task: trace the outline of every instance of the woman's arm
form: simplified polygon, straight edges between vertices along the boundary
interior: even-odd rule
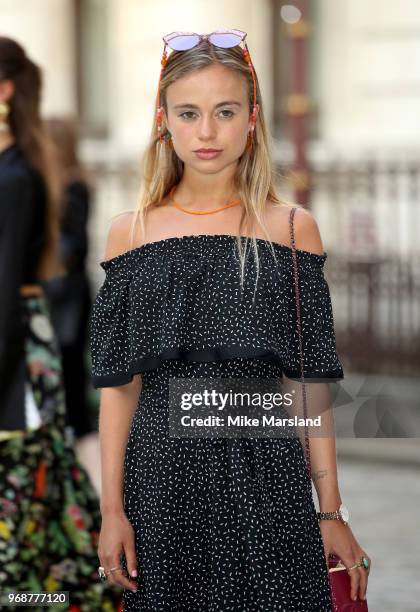
[[[141,388],[141,374],[135,376],[129,384],[111,388],[105,388],[101,390],[101,395],[99,421],[99,429],[101,456],[101,514],[117,514],[124,511],[123,498],[123,484],[124,456],[132,420],[136,407]]]
[[[9,384],[15,373],[15,368],[23,353],[23,328],[20,320],[19,299],[19,288],[23,280],[25,257],[30,226],[33,220],[35,202],[33,186],[29,177],[18,169],[0,177],[0,226],[1,230],[0,239],[0,274],[1,288],[0,311],[0,407],[4,406]]]
[[[136,409],[141,389],[141,375],[137,373],[129,384],[101,389],[99,424],[101,459],[101,505],[102,522],[99,540],[98,553],[101,564],[106,570],[116,567],[123,569],[121,565],[121,554],[125,556],[129,576],[136,579],[137,567],[134,531],[125,513],[123,484],[124,480],[124,458],[133,416]],[[122,214],[114,220],[109,231],[104,260],[110,259],[127,251],[127,227],[130,217]],[[108,581],[134,591],[138,588],[129,578],[126,571],[117,570],[108,575]]]
[[[141,375],[137,374],[129,384],[114,387],[102,388],[101,393],[99,420],[99,428],[101,455],[101,513],[118,513],[123,511],[123,472],[124,456],[132,420],[136,407],[141,388]],[[107,260],[126,252],[129,233],[130,214],[124,214],[117,217],[112,221],[107,238],[104,259]]]
[[[330,388],[328,383],[309,381],[305,385],[307,404],[307,417],[312,418],[320,416],[321,426],[308,426],[308,435],[311,465],[311,476],[318,495],[320,510],[325,512],[338,510],[341,500],[338,483],[334,419],[331,404]],[[352,567],[359,562],[361,556],[367,556],[356,540],[349,525],[337,520],[320,520],[320,526],[326,559],[333,552],[338,555],[347,567]],[[295,216],[295,236],[296,248],[306,250],[321,255],[324,251],[319,231],[316,221],[308,211],[301,208]],[[369,572],[357,566],[353,571],[348,570],[351,580],[351,596],[355,601],[358,596],[365,600]],[[302,383],[283,377],[284,392],[293,392],[293,401],[290,412],[303,416]],[[305,431],[303,427],[297,427],[298,434],[304,446]]]
[[[88,241],[87,228],[89,217],[89,204],[90,194],[87,186],[82,180],[76,180],[66,185],[64,196],[64,208],[61,226],[61,254],[66,267],[69,272],[81,271],[85,263],[89,245]]]
[[[136,580],[137,574],[137,566],[135,540],[132,526],[125,514],[123,488],[124,458],[132,417],[135,410],[140,390],[141,375],[136,375],[130,383],[119,387],[102,389],[101,395],[99,425],[101,456],[101,472],[102,478],[101,505],[102,525],[99,539],[98,554],[101,564],[107,572],[112,568],[123,568],[120,555],[124,554],[128,572],[118,570],[108,575],[108,581],[133,591],[137,591],[137,584],[131,580]]]
[[[307,418],[315,418],[320,416],[321,425],[308,426],[308,433],[312,479],[318,496],[320,512],[330,512],[338,510],[341,504],[341,499],[338,482],[334,416],[331,407],[331,397],[329,384],[318,382],[313,383],[306,381],[305,384],[307,404]],[[287,410],[291,417],[296,416],[303,418],[302,386],[300,382],[283,377],[283,392],[290,394],[293,398],[293,403]],[[296,427],[303,449],[305,446],[305,431],[303,427]]]
[[[121,512],[123,508],[123,478],[124,456],[134,412],[136,408],[141,386],[141,375],[137,374],[130,383],[116,387],[105,388],[101,390],[101,399],[99,409],[99,435],[101,447],[102,484],[101,505],[102,512]],[[128,230],[131,217],[129,213],[115,218],[111,224],[109,231],[105,249],[105,261],[127,251]]]
[[[330,437],[326,438],[320,437],[312,437],[310,441],[312,477],[319,501],[319,508],[321,512],[333,512],[339,509],[342,502],[339,490],[337,471],[337,467],[335,437]],[[331,418],[333,413],[329,409],[326,413],[324,418]]]
[[[313,383],[307,382],[306,389],[308,416],[313,418],[319,415],[321,416],[321,427],[309,428],[309,443],[311,458],[311,468],[312,478],[318,495],[320,510],[325,512],[338,510],[341,503],[341,498],[338,485],[334,419],[330,404],[331,400],[329,383]],[[294,219],[296,248],[306,250],[319,255],[325,253],[318,225],[311,213],[304,209],[299,209]],[[303,416],[302,411],[302,392],[300,383],[296,383],[287,379],[287,385],[293,387],[295,398],[299,412],[299,416]],[[304,445],[304,428],[300,428],[299,434]]]

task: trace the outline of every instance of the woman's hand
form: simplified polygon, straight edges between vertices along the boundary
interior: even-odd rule
[[[98,553],[100,564],[104,567],[106,572],[115,567],[120,567],[121,563],[120,557],[122,552],[125,554],[129,576],[134,578],[137,577],[137,567],[135,549],[135,541],[134,532],[132,526],[124,512],[120,511],[121,512],[103,513],[102,518],[102,524],[99,538]],[[110,583],[120,585],[124,588],[137,592],[137,585],[127,577],[127,572],[122,568],[107,574],[107,578]]]
[[[351,530],[349,524],[345,525],[339,520],[320,520],[319,523],[324,546],[325,557],[328,565],[328,558],[329,554],[336,554],[347,568],[359,563],[362,556],[369,558],[369,568],[359,567],[347,571],[351,579],[351,599],[356,600],[357,596],[361,599],[366,599],[366,594],[368,578],[370,571],[370,558],[357,542]]]
[[[30,373],[30,377],[32,380],[36,379],[45,372],[46,368],[44,363],[42,361],[38,360],[32,360],[28,362],[28,366]]]

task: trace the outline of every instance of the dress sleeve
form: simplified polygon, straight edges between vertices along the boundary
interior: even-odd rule
[[[106,273],[105,279],[94,300],[92,308],[89,327],[90,335],[90,345],[92,364],[92,381],[94,388],[110,387],[128,384],[134,376],[130,371],[129,306],[129,278],[122,266],[114,265],[114,261],[110,260],[100,264]]]
[[[66,187],[64,197],[65,203],[62,221],[60,246],[62,258],[69,272],[78,271],[82,270],[85,262],[88,251],[88,242],[87,227],[89,215],[89,204],[90,194],[87,185],[81,181],[74,181]]]
[[[0,381],[6,381],[8,372],[12,371],[13,365],[23,349],[23,340],[20,320],[19,297],[19,289],[23,276],[27,240],[34,210],[33,191],[31,182],[27,176],[15,173],[0,180],[0,194],[1,198],[0,215],[0,269],[1,289],[0,312]]]
[[[344,378],[342,366],[337,351],[334,329],[334,321],[332,305],[329,287],[323,271],[323,260],[321,264],[308,271],[301,269],[299,275],[300,306],[304,372],[305,379],[314,382],[334,382]],[[283,362],[283,371],[287,377],[296,380],[300,379],[301,373],[295,290],[293,281],[289,296],[289,315],[288,328],[289,332]]]

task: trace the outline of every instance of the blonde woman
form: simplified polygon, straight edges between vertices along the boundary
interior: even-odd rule
[[[242,380],[246,391],[248,378],[291,381],[300,376],[289,227],[291,206],[277,198],[261,95],[245,41],[245,32],[227,30],[205,35],[175,32],[165,36],[156,120],[144,161],[144,175],[138,210],[118,215],[111,224],[102,268],[107,275],[95,299],[91,329],[94,386],[101,388],[100,425],[102,468],[102,526],[98,550],[100,578],[124,587],[124,609],[139,612],[269,612],[329,612],[332,608],[326,559],[334,551],[351,570],[352,597],[365,597],[368,571],[357,563],[364,552],[343,520],[317,520],[300,437],[202,436],[197,425],[194,435],[171,435],[171,423],[178,422],[180,404],[172,401],[175,383],[191,383],[192,392],[201,390],[200,381]],[[316,380],[318,391],[344,375],[337,355],[328,287],[323,276],[324,252],[317,224],[310,213],[297,206],[294,227],[300,275],[307,380]],[[311,438],[312,464],[321,511],[337,512],[342,502],[338,486],[334,437]]]

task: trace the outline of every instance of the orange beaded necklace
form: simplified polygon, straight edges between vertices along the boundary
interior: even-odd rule
[[[237,205],[241,203],[241,199],[235,199],[226,205],[219,208],[208,211],[195,211],[184,208],[174,200],[173,195],[177,185],[174,185],[170,191],[169,196],[170,201],[172,201],[173,206],[178,209],[185,213],[202,215],[207,214],[213,214],[220,211]]]

